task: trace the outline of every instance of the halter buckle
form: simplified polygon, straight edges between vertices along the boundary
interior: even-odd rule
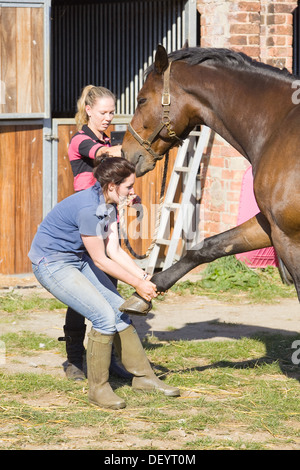
[[[141,143],[141,144],[148,152],[151,148],[151,142],[150,142],[147,140],[143,140]]]
[[[170,104],[170,94],[168,93],[163,93],[162,96],[162,105],[165,106],[169,106]]]

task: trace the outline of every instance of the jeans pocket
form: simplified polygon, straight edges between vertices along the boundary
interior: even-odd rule
[[[33,264],[32,262],[32,271],[34,275],[38,270],[39,269],[39,265]]]
[[[35,276],[38,281],[45,289],[49,291],[50,289],[49,277],[47,271],[47,267],[44,263],[40,263],[37,265],[33,264],[32,266],[33,272]]]

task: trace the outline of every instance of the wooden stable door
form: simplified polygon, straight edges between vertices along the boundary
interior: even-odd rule
[[[0,208],[0,274],[11,274],[31,272],[31,264],[27,254],[30,248],[32,240],[39,224],[42,220],[43,162],[43,129],[41,125],[10,125],[0,127],[0,185],[1,189]]]
[[[50,116],[49,97],[49,30],[50,20],[49,16],[50,0],[40,0],[42,1],[20,2],[7,1],[0,3],[0,83],[1,87],[0,96],[0,119],[39,118],[45,118]]]
[[[49,50],[50,10],[51,0],[25,0],[19,1],[7,0],[0,3],[0,171],[0,273],[5,274],[27,273],[32,271],[30,260],[27,255],[39,224],[43,217],[43,185],[45,176],[51,179],[51,175],[43,175],[43,163],[51,161],[48,156],[44,156],[43,127],[45,120],[50,118],[50,92],[49,75],[50,57]]]

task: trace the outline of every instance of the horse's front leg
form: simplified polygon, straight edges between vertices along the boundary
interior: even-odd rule
[[[186,274],[196,267],[202,264],[211,262],[219,258],[240,253],[271,246],[272,242],[270,236],[270,228],[269,224],[263,215],[261,213],[246,222],[232,229],[214,236],[204,239],[203,242],[189,250],[183,258],[166,270],[156,274],[152,277],[151,281],[156,284],[158,292],[162,292],[167,290]]]
[[[202,264],[211,262],[222,257],[267,247],[272,245],[270,234],[270,225],[263,215],[260,213],[248,221],[232,229],[222,233],[205,239],[199,244],[190,249],[182,259],[164,271],[155,274],[150,280],[157,285],[157,292],[163,292],[167,290],[186,274],[196,267]],[[143,299],[135,293],[135,294],[122,305],[120,310],[135,314],[146,314],[151,308],[151,304]]]

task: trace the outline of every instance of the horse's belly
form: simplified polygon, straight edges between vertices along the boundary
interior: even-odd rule
[[[272,140],[264,154],[261,158],[254,177],[254,190],[257,203],[261,211],[268,219],[271,224],[273,220],[284,231],[300,231],[300,141],[299,126],[297,134],[293,125],[289,132],[281,129]]]

